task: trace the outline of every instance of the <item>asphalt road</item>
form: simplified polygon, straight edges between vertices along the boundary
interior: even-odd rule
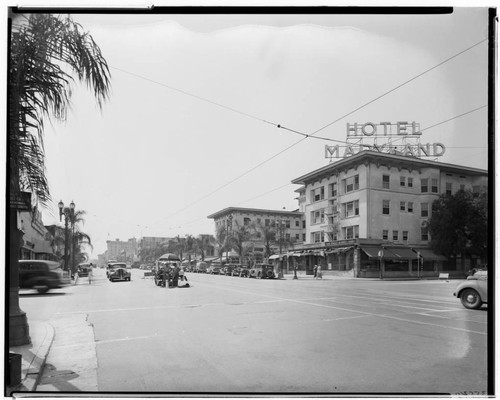
[[[353,279],[336,279],[262,280],[188,273],[190,288],[167,289],[156,287],[150,278],[142,279],[143,271],[133,270],[132,282],[110,282],[105,279],[104,270],[97,270],[92,286],[85,282],[41,296],[24,293],[19,303],[30,319],[48,321],[56,327],[56,342],[51,351],[48,370],[40,385],[41,390],[153,393],[213,394],[292,393],[362,394],[417,393],[487,394],[487,310],[466,310],[452,294],[459,281],[388,281]]]

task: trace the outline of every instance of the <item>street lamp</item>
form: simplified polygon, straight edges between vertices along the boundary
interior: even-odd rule
[[[71,220],[73,226],[74,226],[73,222],[74,216],[75,204],[72,200],[69,207],[64,207],[64,202],[63,204],[62,200],[58,203],[60,219],[61,223],[63,214],[65,218],[65,234],[64,257],[64,270],[68,272],[68,244],[69,238],[68,225]]]

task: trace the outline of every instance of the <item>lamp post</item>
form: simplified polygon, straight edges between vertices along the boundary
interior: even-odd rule
[[[64,257],[64,270],[67,271],[69,270],[68,253],[69,232],[68,225],[70,221],[74,229],[74,221],[73,223],[74,216],[75,204],[72,200],[69,207],[64,207],[64,202],[63,204],[62,200],[58,203],[60,219],[61,223],[63,214],[65,218],[65,234]],[[71,241],[73,243],[73,236]]]

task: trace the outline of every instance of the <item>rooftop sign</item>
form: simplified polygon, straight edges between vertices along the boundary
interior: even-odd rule
[[[325,146],[325,158],[345,158],[356,154],[365,150],[369,150],[384,153],[415,157],[440,157],[445,153],[446,147],[441,143],[428,143],[424,144],[420,143],[421,134],[418,123],[414,122],[400,121],[395,123],[387,122],[381,122],[377,123],[369,122],[362,124],[355,123],[353,124],[347,123],[346,132],[346,145]]]

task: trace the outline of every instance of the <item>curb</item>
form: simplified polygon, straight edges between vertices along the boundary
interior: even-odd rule
[[[18,385],[6,387],[6,393],[8,397],[15,392],[35,392],[38,385],[51,347],[54,340],[55,330],[51,324],[45,323],[30,323],[30,331],[34,333],[31,336],[31,344],[9,348],[9,352],[22,355],[21,375],[22,379]]]

